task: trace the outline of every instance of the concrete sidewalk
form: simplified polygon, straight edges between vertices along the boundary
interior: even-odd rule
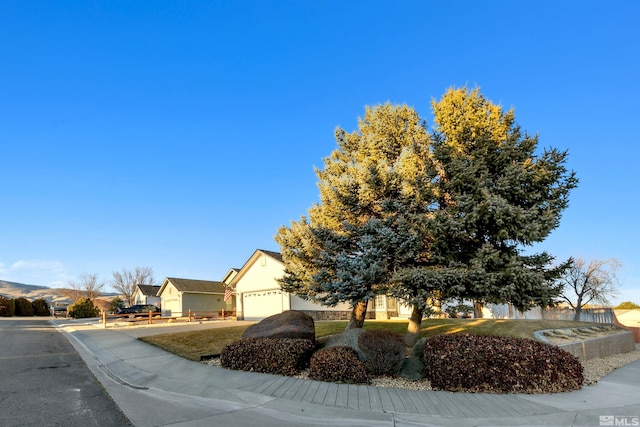
[[[575,392],[545,395],[504,395],[418,391],[329,383],[264,374],[233,371],[189,361],[137,340],[137,336],[170,331],[160,328],[153,331],[133,328],[117,329],[102,329],[95,323],[54,319],[54,324],[66,335],[95,375],[135,426],[279,426],[544,426],[640,425],[640,360],[615,371],[597,384]]]

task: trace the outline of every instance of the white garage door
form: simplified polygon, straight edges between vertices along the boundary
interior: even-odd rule
[[[265,291],[243,293],[243,313],[245,320],[259,320],[282,312],[286,309],[283,302],[284,294],[279,290],[269,290]]]
[[[166,298],[162,300],[162,316],[182,316],[179,299],[176,297],[172,297],[170,298]]]

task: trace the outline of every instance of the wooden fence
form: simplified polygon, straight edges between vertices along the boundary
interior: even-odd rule
[[[518,319],[573,320],[576,312],[570,308],[551,308],[543,309],[539,307],[535,307],[525,312],[520,312],[511,305],[505,304],[487,304],[488,317],[500,319]],[[614,324],[614,313],[612,308],[608,307],[600,308],[586,308],[581,310],[580,321],[610,324]]]
[[[187,321],[191,322],[197,320],[226,320],[236,317],[236,311],[228,311],[223,309],[216,311],[196,311],[188,310],[187,316]]]
[[[206,320],[229,320],[235,318],[237,312],[233,311],[222,310],[214,311],[196,311],[188,310],[187,315],[185,316],[162,316],[158,313],[149,312],[147,313],[132,313],[108,315],[104,311],[102,314],[102,324],[106,327],[108,319],[116,318],[116,322],[122,319],[130,323],[140,323],[144,322],[148,324],[161,323],[166,323],[170,321],[183,320],[187,322]]]
[[[602,308],[586,308],[581,310],[579,320],[583,322],[593,322],[609,324],[613,324],[615,318],[613,309],[609,307],[604,307]],[[576,312],[572,309],[566,308],[555,308],[553,309],[546,309],[542,311],[543,319],[562,320],[573,320]]]

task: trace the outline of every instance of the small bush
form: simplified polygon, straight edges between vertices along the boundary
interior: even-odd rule
[[[230,369],[285,375],[294,375],[307,368],[312,354],[315,349],[315,345],[312,341],[304,339],[280,338],[248,338],[233,342],[223,348],[220,358],[221,366]]]
[[[366,367],[359,359],[355,350],[348,346],[336,346],[322,349],[313,354],[310,361],[309,378],[321,381],[350,383],[355,384],[365,384],[369,382]]]
[[[358,339],[358,346],[364,357],[364,363],[369,373],[373,376],[386,375],[393,376],[397,375],[402,366],[404,359],[404,344],[402,336],[391,331],[385,330],[367,330],[360,335]]]
[[[120,308],[124,308],[125,306],[125,301],[118,297],[115,297],[110,301],[108,310],[113,313],[117,313]]]
[[[449,306],[444,310],[450,318],[459,318],[457,317],[466,318],[470,318],[474,310],[472,306],[464,304],[459,304],[457,305]]]
[[[457,334],[441,335],[426,340],[424,350],[425,374],[434,388],[442,390],[499,393],[552,393],[580,389],[583,382],[583,368],[579,360],[569,353],[555,346],[532,340],[522,338]]]
[[[1,297],[0,295],[0,316],[3,317],[11,317],[15,315],[15,300],[9,298]]]
[[[73,318],[86,318],[95,317],[99,315],[99,311],[97,307],[96,308],[90,298],[82,297],[68,307],[68,315]]]
[[[23,297],[18,297],[20,298],[15,299],[15,316],[33,316],[34,312],[33,307],[31,301]]]
[[[640,307],[640,305],[630,301],[627,301],[623,302],[614,308],[619,310],[626,309],[628,310],[633,309],[639,309]]]
[[[50,316],[51,314],[50,310],[49,305],[45,299],[43,298],[38,298],[32,302],[32,304],[34,315],[39,316]]]

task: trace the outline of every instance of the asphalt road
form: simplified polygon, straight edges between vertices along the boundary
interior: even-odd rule
[[[65,337],[50,324],[46,318],[0,318],[0,426],[6,427],[29,426],[63,426],[67,427],[110,426],[118,427],[132,425],[112,400]]]

